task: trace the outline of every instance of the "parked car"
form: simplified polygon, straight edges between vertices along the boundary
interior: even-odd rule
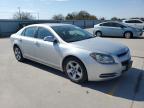
[[[130,38],[134,37],[138,37],[142,36],[143,33],[142,29],[140,29],[128,26],[122,23],[118,22],[108,21],[110,22],[105,22],[95,25],[94,26],[94,32],[93,32],[95,36],[110,36],[119,37],[117,36],[121,37]]]
[[[128,20],[123,20],[123,23],[127,24],[127,25],[141,29],[143,29],[144,32],[144,21],[143,21],[139,19],[130,19]]]
[[[12,43],[15,56],[18,61],[22,62],[25,58],[47,65],[65,72],[69,79],[77,83],[83,82],[88,80],[91,81],[97,81],[106,80],[114,78],[121,76],[123,72],[127,71],[131,66],[132,64],[130,52],[129,48],[124,45],[112,42],[112,41],[93,36],[93,35],[86,31],[76,26],[67,24],[34,24],[36,25],[32,25],[25,27],[10,37]]]

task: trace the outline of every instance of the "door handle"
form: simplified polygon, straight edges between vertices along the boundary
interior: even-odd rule
[[[22,42],[22,39],[19,39],[20,42]]]
[[[36,47],[37,46],[40,46],[40,43],[39,42],[35,42]]]

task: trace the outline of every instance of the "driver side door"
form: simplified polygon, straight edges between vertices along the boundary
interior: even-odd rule
[[[39,27],[37,32],[36,35],[36,40],[37,38],[36,42],[38,43],[37,46],[36,50],[37,56],[38,61],[43,63],[46,64],[53,66],[59,67],[60,65],[60,59],[61,57],[60,54],[61,56],[60,51],[59,44],[57,43],[58,44],[54,44],[54,42],[50,41],[46,40],[48,41],[44,41],[44,38],[48,36],[53,36],[54,38],[54,36],[48,29],[43,27]]]

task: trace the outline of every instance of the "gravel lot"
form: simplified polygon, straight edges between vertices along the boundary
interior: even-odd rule
[[[144,36],[141,38],[134,39],[114,38],[108,37],[108,39],[125,44],[131,49],[132,54],[132,58],[134,62],[132,69],[130,70],[121,77],[117,79],[112,80],[103,82],[89,82],[81,85],[73,83],[67,79],[64,73],[46,66],[33,62],[27,60],[27,61],[23,63],[17,62],[14,56],[10,42],[9,38],[0,39],[0,107],[3,108],[144,108]],[[88,29],[88,31],[92,32],[92,29]]]

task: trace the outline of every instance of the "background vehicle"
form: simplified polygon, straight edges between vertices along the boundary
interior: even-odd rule
[[[35,24],[37,25],[32,25],[25,27],[15,34],[12,35],[11,38],[15,56],[18,61],[23,61],[25,57],[26,58],[52,67],[60,70],[65,72],[67,75],[72,81],[77,83],[86,81],[87,80],[93,81],[97,80],[98,81],[111,79],[120,76],[123,72],[128,70],[131,66],[132,62],[131,61],[131,57],[130,53],[129,48],[121,44],[116,43],[97,37],[93,37],[93,35],[86,31],[78,27],[72,25],[64,24]]]
[[[119,22],[103,22],[105,23],[101,23],[94,26],[94,32],[93,32],[95,36],[110,36],[119,37],[117,36],[121,37],[130,38],[134,37],[138,37],[142,36],[142,32],[143,34],[142,30],[137,28],[131,27]]]
[[[138,19],[130,19],[128,20],[123,20],[123,24],[124,23],[128,25],[136,28],[143,29],[144,32],[144,22],[142,20]]]

